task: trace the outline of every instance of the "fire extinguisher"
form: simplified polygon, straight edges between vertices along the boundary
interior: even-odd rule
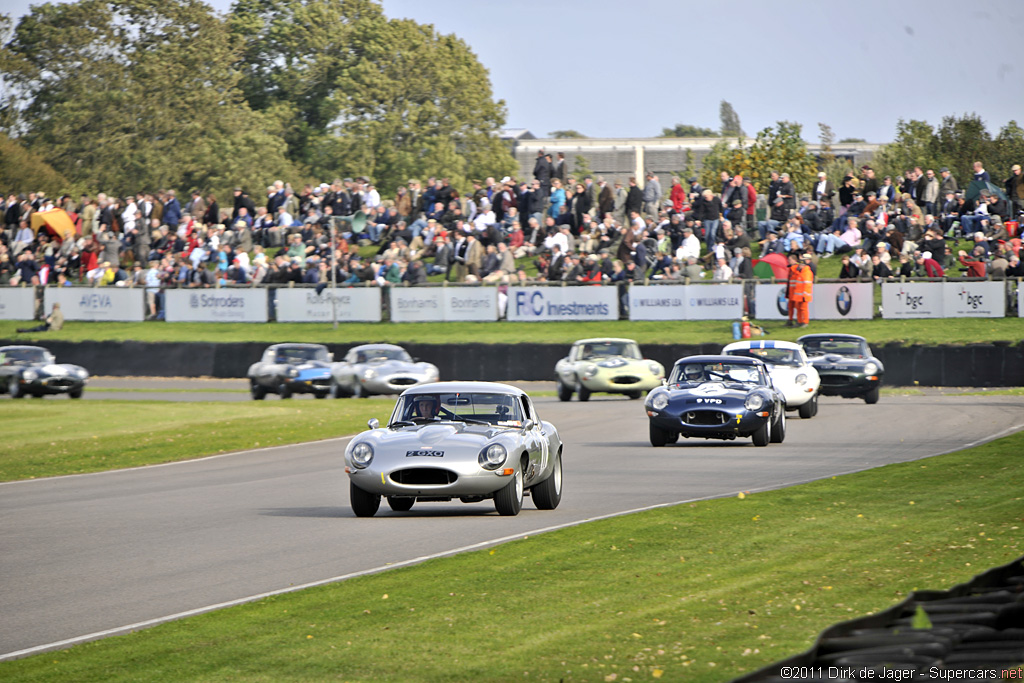
[[[743,339],[747,339],[751,338],[751,326],[749,320],[743,318],[741,325],[741,335]]]

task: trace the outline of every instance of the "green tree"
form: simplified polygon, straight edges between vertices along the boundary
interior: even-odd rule
[[[403,19],[388,20],[375,0],[238,0],[230,17],[237,39],[243,43],[246,75],[244,88],[253,107],[270,112],[286,126],[290,153],[323,178],[356,171],[372,178],[386,192],[411,177],[431,175],[449,177],[453,186],[466,188],[468,177],[509,174],[517,167],[514,159],[495,134],[505,121],[505,102],[493,100],[488,73],[465,43],[454,35],[440,35],[430,26]]]
[[[878,176],[890,175],[894,177],[915,166],[937,168],[943,165],[938,155],[935,132],[932,126],[924,121],[913,120],[907,121],[900,119],[897,124],[896,135],[893,142],[882,147],[875,156],[874,165]],[[959,174],[958,178],[962,180],[963,176]]]
[[[722,100],[720,104],[720,122],[721,120],[720,132],[722,137],[743,137],[744,133],[741,126],[739,117],[732,106],[728,101]]]
[[[778,121],[774,129],[766,128],[758,133],[749,151],[751,176],[758,191],[766,191],[769,180],[769,173],[772,169],[789,173],[791,180],[798,192],[806,190],[816,177],[817,167],[814,157],[808,150],[805,141],[801,138],[802,126],[796,122]]]
[[[863,138],[850,137],[846,138],[842,138],[839,142],[840,144],[845,143],[864,143],[867,141]]]
[[[970,179],[973,172],[972,163],[977,160],[986,161],[992,147],[992,139],[982,119],[975,113],[959,116],[945,116],[935,134],[936,149],[941,151],[936,157],[935,164],[948,166],[957,179]]]
[[[711,129],[691,125],[687,124],[677,123],[673,128],[663,128],[662,133],[657,137],[719,137],[719,133]]]
[[[559,130],[548,132],[549,137],[556,139],[585,139],[589,137],[573,129],[566,130]]]
[[[243,101],[234,65],[237,57],[224,24],[207,5],[197,0],[85,0],[72,4],[47,4],[33,7],[2,48],[0,77],[9,85],[2,102],[6,132],[14,134],[30,150],[44,158],[73,184],[122,194],[143,189],[189,185],[222,191],[239,182],[253,184],[271,174],[295,173],[284,155],[284,148],[264,118],[253,113]]]
[[[44,190],[50,197],[57,196],[63,192],[80,192],[89,188],[73,187],[63,176],[57,172],[43,159],[27,150],[16,141],[0,132],[0,191],[6,190],[15,192]]]
[[[992,143],[990,152],[986,157],[986,165],[991,167],[990,173],[994,181],[1001,185],[1001,181],[1008,177],[1012,166],[1024,162],[1024,130],[1012,119],[1000,131]]]
[[[574,158],[574,164],[572,176],[576,178],[578,182],[582,182],[587,176],[593,176],[588,157],[577,154]]]

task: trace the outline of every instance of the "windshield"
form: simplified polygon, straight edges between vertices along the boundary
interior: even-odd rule
[[[799,366],[803,364],[803,360],[802,355],[799,350],[780,348],[739,348],[726,351],[727,355],[757,358],[771,365]]]
[[[669,382],[671,384],[699,384],[707,382],[721,382],[751,384],[766,384],[761,372],[761,366],[747,363],[741,364],[736,364],[725,362],[681,362],[674,366]]]
[[[278,347],[276,350],[275,362],[282,363],[297,363],[307,361],[319,361],[328,362],[328,353],[325,347],[295,346],[297,347]]]
[[[515,395],[500,393],[418,393],[400,397],[393,414],[391,424],[402,423],[420,424],[435,421],[463,421],[510,427],[520,427],[523,420],[520,404]]]
[[[42,363],[49,363],[53,362],[53,356],[43,349],[37,348],[17,348],[0,351],[0,363],[5,365],[29,363],[31,364]]]
[[[867,358],[871,354],[865,341],[850,339],[812,339],[802,342],[804,348],[809,356],[815,356],[827,354],[835,354],[855,358]]]
[[[355,361],[357,363],[380,362],[394,360],[411,362],[412,360],[408,353],[403,349],[377,348],[367,349],[356,352]]]
[[[610,357],[619,356],[632,359],[642,359],[638,346],[635,342],[621,341],[623,342],[589,342],[582,345],[578,350],[578,360],[584,360],[605,357]]]

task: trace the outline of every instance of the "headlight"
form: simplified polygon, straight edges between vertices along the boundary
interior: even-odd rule
[[[22,374],[23,379],[30,381],[34,380],[38,378],[38,371],[31,369],[26,369]]]
[[[659,375],[663,374],[663,367],[659,363],[651,361],[648,365],[649,371],[654,375]]]
[[[763,407],[765,402],[763,396],[756,394],[751,394],[746,399],[744,405],[746,410],[754,412],[761,410]]]
[[[597,374],[598,370],[597,365],[588,365],[584,370],[583,377],[588,379],[593,377]]]
[[[288,373],[289,377],[296,377],[299,375],[299,371],[297,369],[293,368],[289,368]]]
[[[879,368],[876,364],[872,362],[868,362],[864,367],[864,372],[869,375],[873,375],[877,373]]]
[[[85,379],[89,376],[87,371],[83,369],[78,369],[77,373],[80,378]]]
[[[669,401],[667,394],[663,393],[658,393],[652,398],[651,403],[651,407],[657,410],[662,410],[668,405]]]
[[[808,379],[806,374],[800,373],[802,374],[797,375],[795,379],[796,384],[803,385],[807,383]]]
[[[479,456],[478,460],[481,467],[488,470],[494,470],[500,467],[505,463],[507,456],[507,450],[500,444],[492,444],[482,450]]]
[[[373,448],[367,443],[362,442],[355,445],[351,452],[351,457],[353,464],[360,469],[367,467],[372,461],[374,454]]]
[[[366,369],[363,374],[363,378],[368,380],[376,377],[376,371],[372,369]]]

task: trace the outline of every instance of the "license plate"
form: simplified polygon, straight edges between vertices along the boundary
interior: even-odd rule
[[[444,451],[436,450],[410,450],[406,452],[406,457],[444,457]]]

